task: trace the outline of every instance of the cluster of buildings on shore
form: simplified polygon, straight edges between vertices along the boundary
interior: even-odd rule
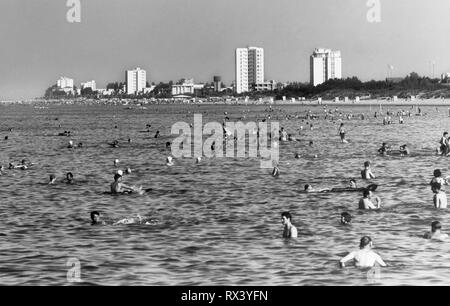
[[[259,47],[247,47],[235,49],[235,79],[233,83],[230,87],[224,87],[220,76],[214,76],[212,84],[196,84],[192,78],[182,79],[175,84],[171,84],[170,92],[173,96],[192,95],[205,90],[209,93],[217,93],[227,90],[239,94],[254,91],[271,91],[282,88],[287,85],[275,81],[265,79],[264,49]],[[330,49],[316,48],[310,58],[310,85],[317,86],[331,79],[342,79],[342,59],[340,51],[334,51]],[[155,89],[155,85],[150,85],[147,81],[147,72],[139,67],[135,69],[126,71],[125,76],[125,83],[122,88],[118,89],[120,93],[131,95],[138,95],[150,93]],[[74,87],[74,80],[66,77],[62,77],[57,81],[56,90],[79,95],[87,89],[100,95],[107,96],[115,93],[114,89],[105,89],[97,88],[95,80],[85,82],[81,84],[80,88]],[[450,73],[441,75],[442,83],[450,84]],[[395,78],[391,78],[391,82],[396,82]]]
[[[286,84],[279,83],[274,80],[265,80],[264,49],[259,47],[248,47],[244,48],[237,48],[235,52],[235,79],[233,83],[230,87],[224,87],[220,76],[214,76],[212,84],[196,84],[193,78],[183,79],[172,85],[170,92],[173,96],[186,95],[193,95],[200,91],[206,90],[209,93],[217,93],[227,90],[239,94],[254,91],[272,91],[276,89],[282,89]],[[310,83],[315,86],[323,83],[330,79],[338,79],[342,78],[342,61],[340,51],[333,51],[329,49],[315,49],[311,57],[310,76]],[[147,81],[147,71],[138,67],[139,68],[125,71],[125,85],[118,89],[120,93],[130,95],[138,95],[150,93],[155,89],[155,85],[150,85]],[[61,77],[57,82],[55,90],[64,92],[67,94],[80,95],[87,89],[100,95],[106,96],[115,94],[115,89],[107,89],[97,88],[95,80],[85,82],[78,88],[74,86],[74,80],[67,77]]]

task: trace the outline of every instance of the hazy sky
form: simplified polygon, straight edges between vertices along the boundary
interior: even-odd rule
[[[265,78],[281,81],[309,81],[309,57],[316,46],[342,51],[344,77],[357,76],[363,80],[386,78],[388,64],[395,66],[394,75],[403,76],[412,71],[432,76],[431,60],[436,62],[435,76],[450,70],[450,0],[381,0],[381,23],[368,23],[366,16],[369,9],[366,5],[367,0],[106,0],[81,0],[81,23],[68,23],[66,0],[0,0],[0,98],[6,99],[38,97],[62,75],[74,78],[77,86],[84,81],[95,79],[98,87],[105,88],[108,81],[124,81],[125,71],[138,66],[146,70],[150,83],[192,77],[198,82],[212,81],[212,75],[221,75],[227,86],[234,78],[234,50],[238,47],[254,46],[263,47],[265,52]]]

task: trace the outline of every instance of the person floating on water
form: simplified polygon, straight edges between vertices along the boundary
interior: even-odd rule
[[[356,267],[365,268],[373,267],[377,264],[385,268],[387,265],[379,255],[373,251],[372,252],[373,244],[372,240],[369,236],[365,236],[361,238],[359,247],[360,249],[352,252],[340,260],[340,265],[342,268],[345,267],[345,263],[353,259]]]
[[[342,225],[348,225],[350,224],[352,220],[352,216],[347,212],[343,212],[342,214],[341,212],[341,217],[340,221]]]
[[[438,221],[433,221],[431,224],[431,232],[425,233],[424,238],[427,239],[433,239],[443,241],[447,240],[448,236],[449,235],[441,232],[442,226],[440,222]]]
[[[290,213],[291,212],[284,212],[281,214],[282,220],[282,224],[284,225],[283,234],[283,238],[297,238],[298,235],[296,227],[291,223],[292,221],[292,217]]]
[[[381,207],[381,201],[379,197],[374,197],[376,204],[372,202],[372,191],[365,189],[363,192],[363,197],[360,199],[359,204],[359,209],[369,210],[373,210],[380,209]]]
[[[364,168],[365,169],[361,170],[361,175],[362,179],[366,180],[375,179],[375,175],[371,172],[370,163],[371,162],[367,161],[364,164]]]
[[[434,194],[433,199],[433,201],[435,208],[441,209],[442,208],[447,208],[447,199],[445,191],[444,192],[441,188],[441,184],[439,183],[433,183],[431,187],[432,190]]]

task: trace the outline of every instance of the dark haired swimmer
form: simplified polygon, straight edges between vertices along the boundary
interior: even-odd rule
[[[364,168],[365,169],[361,170],[361,175],[362,179],[367,180],[374,179],[375,177],[375,176],[371,171],[370,166],[370,162],[368,161],[367,160],[364,164]]]
[[[350,224],[352,220],[352,216],[347,212],[343,212],[341,215],[341,224],[345,225],[349,225]]]
[[[359,204],[359,209],[372,210],[378,209],[381,208],[381,201],[379,197],[375,197],[376,204],[372,202],[372,191],[368,190],[370,189],[365,189],[363,192],[363,198],[360,199]]]
[[[292,225],[291,220],[292,222],[292,217],[290,213],[288,212],[283,212],[281,215],[282,219],[282,223],[284,226],[283,234],[283,238],[297,238],[298,235],[296,227]]]
[[[52,185],[56,182],[56,176],[52,174],[51,176],[50,174],[49,180],[49,184]]]
[[[91,219],[92,220],[91,225],[103,225],[107,224],[105,222],[100,220],[100,213],[97,211],[92,211],[90,215]]]
[[[70,172],[69,171],[66,175],[66,183],[69,184],[73,184],[74,182],[74,178],[72,173]]]
[[[372,250],[373,245],[372,240],[369,236],[363,236],[360,241],[360,250],[354,251],[350,253],[346,256],[340,260],[341,267],[345,267],[345,263],[351,260],[354,260],[355,266],[364,268],[369,267],[373,267],[377,264],[383,267],[387,266],[380,256],[373,251]]]
[[[438,221],[433,221],[431,224],[431,232],[425,234],[424,237],[426,239],[434,239],[438,240],[443,241],[447,240],[448,236],[448,234],[441,233],[441,229],[442,227],[440,222]]]
[[[114,176],[114,181],[111,185],[111,193],[114,194],[119,194],[130,193],[134,191],[136,191],[136,189],[130,186],[124,185],[126,184],[121,183],[122,177],[123,176],[117,173]]]

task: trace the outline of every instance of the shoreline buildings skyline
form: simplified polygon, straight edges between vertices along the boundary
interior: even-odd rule
[[[334,79],[342,79],[342,60],[340,51],[333,51],[330,49],[320,48],[316,48],[310,58],[310,85],[316,86],[321,84],[329,80]]]
[[[249,46],[245,48],[235,48],[235,79],[230,89],[237,94],[254,91],[272,91],[278,88],[286,86],[288,83],[281,84],[273,80],[265,80],[265,65],[264,48],[260,47]],[[326,48],[315,48],[310,58],[310,77],[309,84],[313,86],[317,86],[331,79],[342,79],[342,54],[340,50],[334,50]],[[148,85],[146,70],[138,67],[134,69],[125,71],[125,84],[120,91],[129,95],[138,95],[152,92],[156,84]],[[172,95],[194,94],[199,90],[213,88],[211,92],[221,92],[223,84],[220,76],[214,75],[213,81],[209,87],[207,82],[195,84],[192,78],[182,79],[178,82],[171,85],[171,90]],[[57,80],[56,89],[67,94],[74,93],[80,94],[80,90],[90,88],[93,92],[97,92],[103,95],[111,95],[113,91],[109,89],[98,89],[95,80],[88,81],[81,84],[81,88],[77,90],[74,84],[74,80],[67,77],[61,77]],[[449,83],[449,74],[442,74],[442,83]],[[229,86],[224,88],[230,90]]]

